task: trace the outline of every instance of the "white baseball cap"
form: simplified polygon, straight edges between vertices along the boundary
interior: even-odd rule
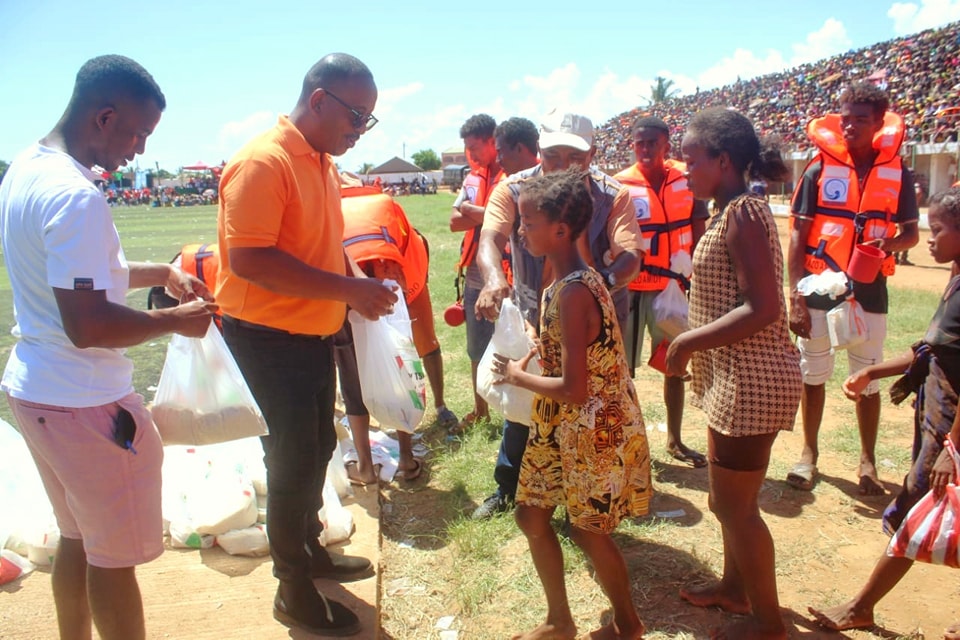
[[[594,127],[590,119],[581,115],[570,113],[561,113],[555,108],[545,116],[540,126],[539,147],[543,149],[560,146],[572,147],[580,151],[589,151],[593,144],[594,136]]]

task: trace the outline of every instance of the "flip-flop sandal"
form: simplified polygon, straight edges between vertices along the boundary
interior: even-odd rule
[[[796,489],[806,491],[811,491],[815,483],[818,472],[817,468],[813,463],[797,462],[791,469],[786,478],[787,484]]]
[[[397,473],[400,479],[406,482],[411,482],[417,479],[421,474],[423,470],[423,461],[417,458],[413,458],[415,465],[412,469],[398,470]]]
[[[682,450],[667,451],[674,459],[688,464],[695,468],[701,468],[706,467],[708,463],[706,457],[702,454],[689,448],[685,454]]]

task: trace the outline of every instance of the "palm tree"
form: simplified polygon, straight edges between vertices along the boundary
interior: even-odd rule
[[[367,175],[374,167],[373,163],[365,162],[360,166],[358,173],[361,175]]]
[[[654,77],[655,84],[650,86],[650,96],[647,100],[649,105],[656,105],[665,102],[678,94],[680,90],[674,86],[674,81],[660,76]]]

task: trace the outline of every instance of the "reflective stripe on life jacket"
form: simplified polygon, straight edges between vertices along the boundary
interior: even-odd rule
[[[818,189],[817,204],[806,243],[805,270],[815,274],[828,270],[846,271],[855,244],[882,238],[893,238],[897,233],[896,217],[902,184],[903,165],[898,153],[903,137],[903,121],[898,115],[887,111],[882,129],[874,138],[874,146],[878,154],[861,187],[853,161],[843,140],[839,114],[831,114],[811,121],[807,130],[808,135],[821,151],[812,162],[821,161],[821,170],[817,185]],[[893,256],[889,255],[883,262],[881,273],[886,276],[892,275],[895,269]]]
[[[202,244],[195,243],[182,246],[180,256],[180,268],[185,272],[196,277],[206,285],[212,293],[215,289],[220,267],[220,259],[218,243]],[[214,322],[222,330],[221,323],[222,311],[218,308],[214,315]]]
[[[670,270],[671,257],[680,251],[685,251],[692,256],[693,238],[692,215],[695,200],[684,176],[686,168],[682,162],[665,160],[666,175],[658,194],[636,164],[615,175],[615,179],[628,187],[636,212],[636,217],[643,238],[644,252],[642,267],[637,277],[627,286],[632,291],[659,291],[664,289],[671,278],[677,279],[685,289],[689,287],[689,280],[682,275]]]
[[[212,290],[216,283],[220,266],[219,248],[215,242],[211,244],[192,244],[184,245],[181,251],[181,269],[190,274],[195,276],[207,285]]]
[[[350,257],[360,264],[372,260],[390,260],[398,263],[403,271],[406,282],[405,298],[409,305],[424,289],[427,277],[428,263],[427,249],[423,240],[412,228],[402,208],[389,196],[369,187],[344,187],[342,191],[342,208],[344,220],[343,246]]]

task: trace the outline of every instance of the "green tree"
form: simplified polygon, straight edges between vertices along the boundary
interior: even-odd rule
[[[647,100],[649,105],[656,105],[667,101],[675,96],[679,93],[679,89],[674,86],[674,81],[660,76],[654,77],[655,84],[650,86],[650,96]]]
[[[417,166],[426,171],[439,169],[441,166],[441,158],[431,149],[423,149],[412,154],[411,159]]]
[[[2,160],[0,160],[0,182],[2,182],[4,176],[9,166],[9,162]]]
[[[374,167],[373,163],[365,162],[360,167],[357,172],[361,175],[367,175]]]
[[[155,174],[159,179],[170,179],[175,177],[175,175],[168,171],[164,169],[158,169]]]

